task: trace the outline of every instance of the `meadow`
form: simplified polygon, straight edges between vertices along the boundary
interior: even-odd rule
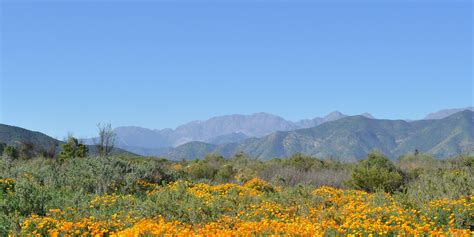
[[[474,234],[474,157],[461,156],[438,161],[425,154],[406,155],[392,162],[379,153],[371,153],[365,160],[349,163],[332,160],[323,160],[298,154],[289,158],[264,161],[252,159],[241,153],[227,160],[217,155],[209,155],[204,160],[182,161],[170,161],[165,159],[118,156],[72,158],[63,160],[39,157],[28,159],[1,159],[0,165],[0,234],[14,236],[359,236],[469,236]]]

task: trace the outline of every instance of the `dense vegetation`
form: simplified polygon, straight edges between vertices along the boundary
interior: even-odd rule
[[[26,159],[4,155],[0,162],[0,235],[9,233],[23,235],[32,233],[40,236],[75,235],[86,233],[104,235],[119,233],[124,235],[176,233],[219,234],[245,233],[254,234],[279,234],[287,232],[295,234],[317,235],[322,234],[419,234],[455,233],[468,235],[473,230],[474,216],[473,194],[474,188],[474,157],[462,156],[444,160],[437,160],[427,155],[421,154],[403,156],[393,162],[377,152],[369,154],[367,158],[359,162],[345,163],[334,160],[323,160],[298,154],[286,159],[274,159],[267,161],[252,159],[241,153],[227,160],[218,155],[208,155],[204,160],[184,161],[171,161],[163,159],[119,156],[99,157],[76,157],[83,148],[71,140],[66,150],[70,155],[63,154],[60,159],[39,157]]]

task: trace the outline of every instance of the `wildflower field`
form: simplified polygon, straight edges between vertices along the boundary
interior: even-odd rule
[[[255,178],[242,185],[233,184],[211,185],[200,183],[196,184],[180,181],[164,186],[158,186],[142,182],[143,187],[148,190],[144,196],[118,195],[104,195],[93,198],[85,209],[78,212],[88,212],[87,217],[77,218],[77,209],[52,209],[44,216],[33,215],[21,222],[21,235],[46,236],[158,236],[169,234],[178,236],[199,235],[211,236],[260,235],[316,236],[331,235],[379,236],[388,235],[445,235],[468,236],[474,233],[468,229],[474,213],[474,196],[453,200],[444,199],[430,202],[427,206],[416,209],[403,208],[389,195],[380,193],[376,194],[369,194],[363,191],[345,190],[327,187],[322,187],[312,190],[300,187],[285,190],[275,187],[260,179]],[[137,213],[144,212],[143,208],[154,210],[153,203],[158,203],[156,212],[162,215],[144,217]],[[159,204],[162,199],[176,201],[167,205]],[[7,185],[15,185],[11,180],[1,180]]]
[[[216,182],[204,179],[196,180],[176,175],[190,167],[190,163],[143,161],[138,162],[115,158],[103,160],[91,158],[85,158],[60,164],[44,159],[38,159],[7,167],[8,173],[15,178],[0,178],[0,225],[2,233],[12,236],[420,236],[474,236],[473,224],[474,218],[474,195],[460,195],[454,197],[434,195],[427,201],[411,201],[407,191],[389,193],[382,190],[370,192],[349,187],[337,187],[306,185],[284,185],[257,177],[240,180],[236,178],[231,182]],[[468,186],[471,181],[470,170],[450,169],[451,177],[467,177]],[[167,170],[173,173],[155,173],[159,169]]]

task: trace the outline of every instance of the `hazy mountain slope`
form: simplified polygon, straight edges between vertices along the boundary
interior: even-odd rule
[[[123,127],[119,127],[114,130],[117,135],[116,146],[145,155],[151,151],[167,147],[175,147],[189,142],[196,141],[204,142],[218,145],[226,143],[235,143],[251,137],[262,137],[278,131],[289,131],[304,128],[314,127],[325,122],[336,120],[348,116],[336,111],[323,117],[319,117],[312,119],[301,120],[297,122],[289,121],[275,115],[264,113],[258,113],[250,115],[229,115],[216,117],[203,121],[196,121],[188,123],[173,129],[154,130],[135,126]],[[88,144],[92,144],[92,139],[88,139]]]
[[[185,144],[169,150],[168,152],[164,152],[159,155],[161,156],[170,159],[176,159],[174,160],[185,159],[200,159],[206,156],[207,154],[215,152],[217,145],[210,144],[202,142],[190,142]]]
[[[251,137],[260,137],[276,131],[285,131],[295,129],[298,127],[291,122],[290,122],[278,116],[265,113],[257,113],[250,115],[232,115],[216,117],[203,121],[192,122],[188,124],[176,128],[175,133],[184,137],[191,139],[199,139],[204,140],[223,135],[235,133],[241,133]]]
[[[474,107],[472,106],[469,107],[452,109],[445,109],[432,113],[428,114],[425,118],[425,120],[434,119],[442,119],[447,117],[451,115],[465,110],[469,110],[474,111]]]
[[[301,120],[295,123],[298,127],[299,129],[308,128],[314,127],[326,122],[334,121],[348,116],[338,111],[333,111],[335,112],[332,112],[323,117],[318,117],[311,119],[307,119]]]
[[[248,139],[238,144],[233,143],[218,146],[202,143],[195,143],[191,146],[187,144],[168,151],[169,157],[183,159],[196,158],[196,154],[209,153],[214,152],[229,156],[241,151],[260,159],[268,159],[276,157],[286,157],[298,152],[319,157],[336,157],[346,160],[362,159],[370,151],[377,149],[393,158],[413,151],[417,149],[422,152],[430,153],[439,158],[457,155],[463,153],[474,153],[474,140],[473,117],[474,111],[463,111],[440,120],[429,120],[410,122],[399,120],[384,120],[370,119],[364,116],[353,116],[340,119],[332,122],[328,122],[313,128],[282,132],[277,132],[261,138]],[[198,149],[197,153],[192,149]]]
[[[240,142],[244,140],[249,138],[249,136],[244,134],[244,133],[239,132],[237,133],[233,133],[224,135],[216,136],[205,141],[208,143],[218,145],[229,143],[235,143]]]
[[[169,147],[173,146],[173,139],[171,139],[172,133],[173,132],[171,129],[157,130],[153,130],[145,128],[133,126],[126,127],[118,127],[113,130],[116,134],[116,146],[124,149],[133,147],[142,148],[151,148],[153,149],[165,147]]]

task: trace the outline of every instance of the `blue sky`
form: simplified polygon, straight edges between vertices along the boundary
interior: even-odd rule
[[[95,1],[45,1],[3,0],[1,6],[1,93],[0,122],[43,132],[61,139],[68,131],[81,138],[94,135],[97,122],[111,122],[114,126],[135,125],[152,128],[174,127],[185,122],[226,114],[264,112],[276,114],[292,120],[315,117],[336,110],[349,114],[368,112],[379,118],[422,118],[428,113],[444,108],[466,107],[473,104],[472,43],[472,1],[360,1],[356,4],[351,1]]]

